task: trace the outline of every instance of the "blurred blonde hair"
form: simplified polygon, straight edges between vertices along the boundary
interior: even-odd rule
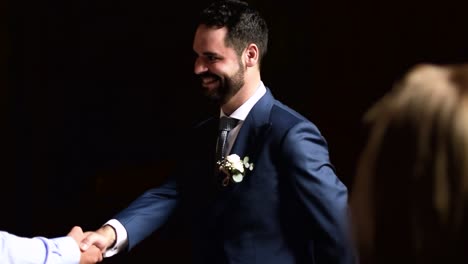
[[[467,240],[467,231],[468,155],[468,65],[426,65],[417,65],[386,95],[367,112],[364,118],[370,129],[368,141],[361,155],[358,165],[351,200],[351,205],[355,235],[363,260],[371,260],[375,263],[390,263],[405,260],[412,263],[434,263],[447,260],[458,260],[468,255],[463,247]]]

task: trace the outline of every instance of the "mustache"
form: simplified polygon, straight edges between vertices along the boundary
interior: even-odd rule
[[[202,73],[197,76],[202,79],[205,78],[220,78],[217,75],[207,72],[203,73]]]

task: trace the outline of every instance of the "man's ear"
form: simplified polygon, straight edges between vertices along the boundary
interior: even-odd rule
[[[245,57],[244,55],[245,61],[245,65],[248,67],[252,67],[258,64],[259,54],[259,50],[257,45],[252,43],[248,45],[245,51]]]

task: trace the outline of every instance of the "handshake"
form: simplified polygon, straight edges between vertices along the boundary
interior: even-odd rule
[[[80,264],[97,263],[103,261],[103,255],[107,249],[111,247],[115,243],[116,235],[114,230],[110,225],[105,225],[94,232],[83,232],[82,228],[78,226],[73,227],[67,235],[69,237],[73,238],[78,245],[80,249]]]

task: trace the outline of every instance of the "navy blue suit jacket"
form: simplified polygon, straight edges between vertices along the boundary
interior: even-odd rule
[[[206,120],[194,129],[193,136],[179,167],[179,171],[162,186],[149,190],[116,216],[127,230],[130,249],[165,223],[178,204],[183,208],[191,228],[194,244],[194,262],[199,263],[266,263],[270,264],[315,263],[353,263],[355,259],[349,233],[347,198],[347,189],[336,175],[329,159],[327,144],[315,125],[293,110],[274,99],[268,88],[267,93],[258,101],[246,118],[231,151],[241,157],[249,156],[254,165],[254,170],[248,171],[242,182],[222,186],[222,176],[215,172],[215,148],[217,133],[218,117]]]

